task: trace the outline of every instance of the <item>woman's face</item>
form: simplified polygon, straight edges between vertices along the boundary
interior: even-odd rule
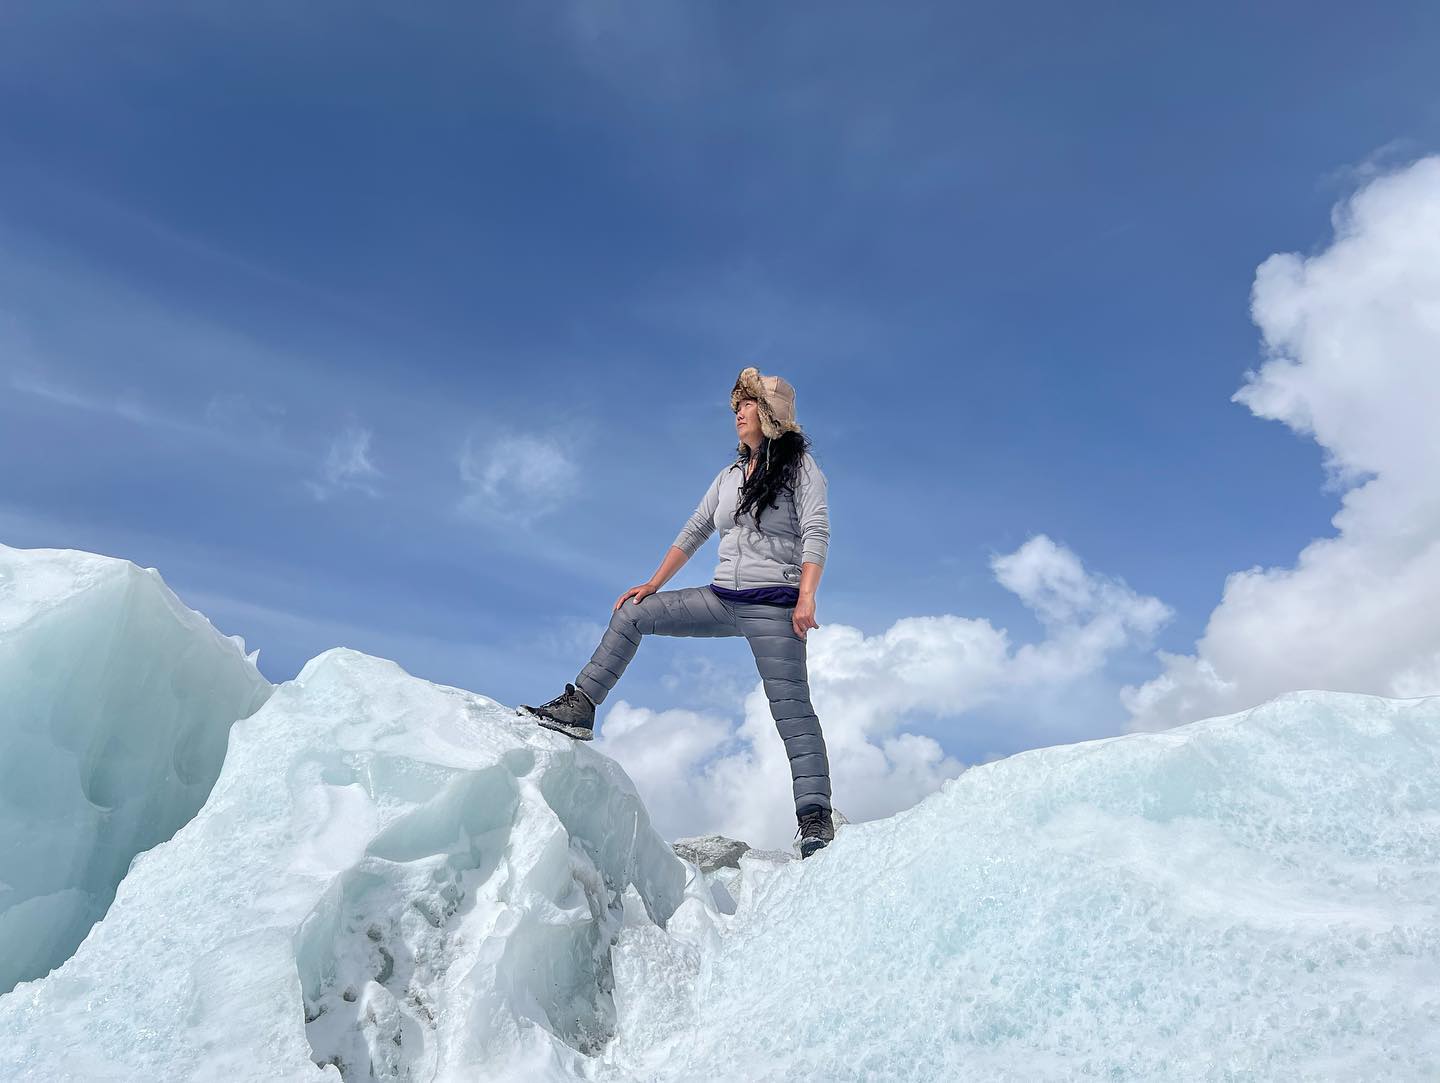
[[[760,445],[762,438],[762,432],[758,412],[758,407],[755,399],[741,399],[736,411],[735,417],[738,438],[753,449]]]

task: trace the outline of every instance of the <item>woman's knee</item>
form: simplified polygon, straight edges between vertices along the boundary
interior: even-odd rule
[[[637,604],[627,601],[613,611],[609,624],[610,628],[629,638],[634,639],[643,634],[646,628],[653,625],[653,608],[651,604],[654,594]]]

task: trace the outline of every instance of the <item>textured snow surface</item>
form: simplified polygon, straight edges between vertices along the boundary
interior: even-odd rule
[[[971,770],[913,809],[884,821],[840,826],[833,845],[807,861],[752,850],[708,874],[679,859],[654,831],[630,781],[614,762],[480,696],[413,679],[392,663],[340,649],[323,654],[232,729],[222,771],[196,817],[133,862],[107,914],[61,968],[0,998],[0,1079],[73,1080],[635,1080],[1440,1079],[1440,699],[1397,701],[1329,693],[1294,693],[1246,713],[1169,731],[1035,751]],[[145,573],[75,554],[52,554],[0,583],[0,656],[9,704],[49,734],[88,733],[93,756],[30,736],[17,761],[41,774],[46,747],[71,751],[70,788],[77,766],[164,791],[185,730],[120,678],[207,654],[219,637]],[[15,841],[39,823],[62,852],[94,804],[31,787],[7,754],[0,838]],[[108,591],[131,598],[103,621],[87,608]],[[118,686],[129,714],[103,713],[91,701]],[[189,702],[201,689],[181,677],[166,686]],[[173,634],[152,603],[189,630]]]
[[[616,1078],[691,1079],[715,1076],[752,1079],[1440,1079],[1440,700],[1393,701],[1354,695],[1297,692],[1249,712],[1170,731],[1035,751],[971,770],[916,807],[884,821],[845,826],[831,847],[808,861],[746,870],[731,917],[702,912],[696,895],[673,917],[668,931],[628,927],[615,951],[621,1038],[604,1055]]]
[[[262,705],[271,689],[238,643],[220,635],[204,618],[183,606],[154,572],[121,560],[70,551],[0,548],[0,994],[67,959],[105,909],[134,855],[169,837],[198,811],[220,771],[230,724]]]
[[[614,1032],[609,948],[623,920],[626,887],[646,921],[664,920],[680,901],[686,869],[652,828],[633,787],[615,763],[484,698],[411,678],[393,663],[334,649],[314,659],[250,718],[234,726],[223,770],[203,811],[171,840],[137,859],[108,913],[65,967],[0,999],[0,1079],[340,1079],[451,1079],[481,1070],[490,1078],[563,1078]]]

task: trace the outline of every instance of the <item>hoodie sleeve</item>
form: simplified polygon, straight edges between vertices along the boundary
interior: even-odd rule
[[[827,558],[829,535],[829,525],[827,499],[828,485],[826,477],[810,455],[806,453],[802,461],[794,491],[794,500],[801,534],[802,561],[814,563],[823,567]]]
[[[717,474],[695,510],[684,525],[673,543],[674,547],[681,549],[689,559],[700,548],[715,530],[714,516],[718,506],[720,482],[728,467]]]

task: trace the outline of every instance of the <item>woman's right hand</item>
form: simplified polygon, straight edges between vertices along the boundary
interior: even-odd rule
[[[637,604],[649,595],[656,593],[657,588],[649,582],[633,587],[620,596],[612,610],[617,610],[628,600],[633,598],[633,604]]]

